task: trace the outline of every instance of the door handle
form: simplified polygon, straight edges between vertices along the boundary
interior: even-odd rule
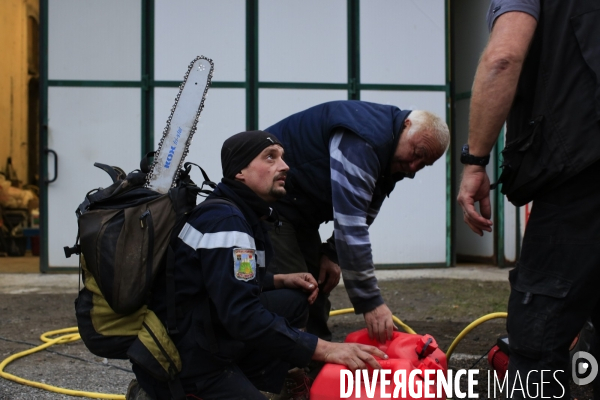
[[[53,150],[47,148],[43,151],[46,155],[46,156],[50,153],[52,153],[54,157],[54,175],[53,179],[45,179],[45,183],[48,184],[52,183],[52,182],[56,181],[56,180],[58,176],[58,158],[57,153]]]

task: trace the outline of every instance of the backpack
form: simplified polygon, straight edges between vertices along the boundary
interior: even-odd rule
[[[177,333],[173,274],[174,262],[170,241],[183,227],[187,214],[195,207],[197,195],[211,193],[204,186],[217,187],[208,178],[203,169],[199,167],[205,180],[200,188],[194,184],[189,175],[193,163],[185,163],[174,186],[165,195],[144,187],[151,153],[140,164],[141,170],[137,170],[126,175],[120,168],[98,163],[93,164],[108,173],[114,182],[111,186],[90,191],[76,211],[79,230],[75,247],[65,247],[65,255],[79,254],[81,272],[84,285],[75,301],[76,315],[80,335],[87,348],[94,354],[101,357],[119,359],[129,359],[158,380],[168,382],[174,398],[186,397],[177,377],[182,368],[178,351],[169,335]],[[147,307],[155,277],[166,270],[167,294],[167,326]]]

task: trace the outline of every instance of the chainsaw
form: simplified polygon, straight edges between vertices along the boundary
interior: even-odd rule
[[[198,56],[190,64],[181,84],[156,152],[149,172],[146,177],[145,187],[160,193],[167,193],[169,189],[175,186],[179,172],[188,153],[192,138],[196,130],[198,121],[204,106],[206,95],[210,85],[214,68],[213,61],[203,56]]]

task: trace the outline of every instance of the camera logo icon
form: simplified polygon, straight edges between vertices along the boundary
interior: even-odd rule
[[[589,384],[595,379],[598,374],[598,364],[594,356],[587,352],[583,351],[577,351],[572,358],[572,378],[575,383],[580,386]]]

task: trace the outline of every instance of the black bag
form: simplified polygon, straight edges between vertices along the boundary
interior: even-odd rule
[[[553,135],[544,135],[544,117],[540,116],[529,121],[527,128],[522,130],[522,135],[507,143],[502,153],[503,159],[501,166],[502,172],[497,182],[492,186],[492,190],[501,183],[501,192],[506,195],[509,201],[516,206],[522,206],[533,200],[534,196],[563,182],[561,176],[565,167],[564,159],[561,149],[557,144],[552,142]]]
[[[85,200],[77,210],[79,230],[80,249],[84,259],[87,271],[93,276],[111,308],[116,312],[122,314],[132,313],[144,304],[158,270],[164,265],[166,253],[174,226],[179,219],[196,205],[196,196],[202,190],[189,179],[191,164],[186,164],[185,169],[181,171],[176,185],[165,195],[144,187],[147,170],[147,159],[143,159],[141,172],[133,172],[126,176],[120,169],[97,163],[95,165],[109,172],[114,181],[113,185],[105,189],[98,189],[87,194]],[[208,178],[202,169],[207,184]]]
[[[169,256],[172,233],[179,231],[185,222],[185,215],[195,207],[197,194],[211,192],[203,189],[204,185],[215,186],[200,167],[205,181],[200,188],[188,177],[193,164],[186,163],[180,172],[175,186],[166,194],[161,194],[145,187],[149,156],[141,162],[141,171],[135,171],[127,175],[119,168],[97,163],[93,165],[106,171],[113,178],[113,184],[107,188],[93,190],[87,194],[84,201],[77,209],[79,231],[76,245],[71,248],[65,247],[65,255],[79,254],[84,284],[75,303],[79,332],[86,346],[93,354],[107,358],[130,359],[160,381],[175,382],[181,369],[181,361],[177,350],[169,335],[177,332],[174,298],[174,282],[172,278],[174,259]],[[158,273],[167,269],[168,317],[167,328],[147,305],[154,280]],[[175,397],[181,397],[180,385],[173,385]]]

